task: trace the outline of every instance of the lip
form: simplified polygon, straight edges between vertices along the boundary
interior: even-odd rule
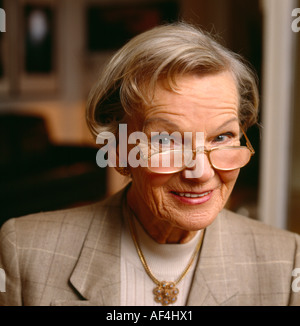
[[[174,191],[170,192],[172,196],[181,202],[185,204],[193,205],[197,205],[202,204],[206,202],[211,199],[213,192],[213,190],[207,190],[209,191],[204,191],[200,193],[196,192],[176,192]],[[200,197],[190,197],[180,196],[179,193],[183,194],[198,195],[203,195]]]

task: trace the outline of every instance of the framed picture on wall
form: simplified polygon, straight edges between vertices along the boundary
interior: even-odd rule
[[[20,7],[22,29],[20,30],[22,42],[20,54],[21,70],[22,72],[20,84],[21,92],[34,91],[53,91],[56,89],[57,85],[56,39],[56,10],[55,3],[52,1],[23,0]]]
[[[9,86],[7,61],[7,37],[6,28],[7,22],[5,1],[4,0],[0,0],[0,94],[7,94],[9,90]]]
[[[134,36],[164,22],[171,22],[177,20],[179,7],[177,1],[153,1],[114,5],[112,4],[91,4],[86,7],[86,50],[90,53],[115,50],[119,48]]]
[[[4,37],[6,30],[6,15],[3,4],[3,0],[0,0],[0,78],[1,80],[4,76]]]
[[[54,24],[53,20],[54,16],[53,9],[49,6],[39,6],[28,4],[23,7],[24,13],[25,28],[24,33],[24,69],[27,74],[49,74],[53,71],[54,65],[53,59],[54,51],[53,47],[54,37]]]

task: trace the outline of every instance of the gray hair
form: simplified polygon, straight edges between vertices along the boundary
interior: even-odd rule
[[[122,47],[112,58],[102,73],[98,81],[90,93],[87,102],[87,123],[93,135],[97,136],[100,132],[108,131],[117,134],[119,124],[125,122],[133,113],[141,110],[146,105],[150,105],[158,80],[166,80],[169,87],[176,93],[176,77],[188,74],[194,74],[198,75],[211,74],[227,71],[231,72],[236,82],[239,98],[239,116],[240,124],[244,130],[257,122],[259,99],[256,74],[254,72],[241,56],[229,50],[216,41],[212,36],[198,28],[187,23],[180,22],[171,24],[158,26],[135,37]]]

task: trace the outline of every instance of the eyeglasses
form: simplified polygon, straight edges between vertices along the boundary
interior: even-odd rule
[[[242,131],[246,141],[246,146],[228,146],[216,147],[209,149],[203,149],[203,147],[193,150],[179,149],[175,149],[158,152],[149,155],[147,167],[151,172],[161,174],[170,174],[179,172],[190,166],[197,154],[202,154],[207,155],[209,162],[214,169],[224,171],[229,171],[241,168],[248,164],[251,158],[255,153],[255,152],[248,138],[243,130]]]

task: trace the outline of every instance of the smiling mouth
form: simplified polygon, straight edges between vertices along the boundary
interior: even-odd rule
[[[184,192],[185,193],[181,192],[171,192],[174,194],[181,197],[192,198],[200,198],[208,195],[213,191],[208,191],[200,194]]]

